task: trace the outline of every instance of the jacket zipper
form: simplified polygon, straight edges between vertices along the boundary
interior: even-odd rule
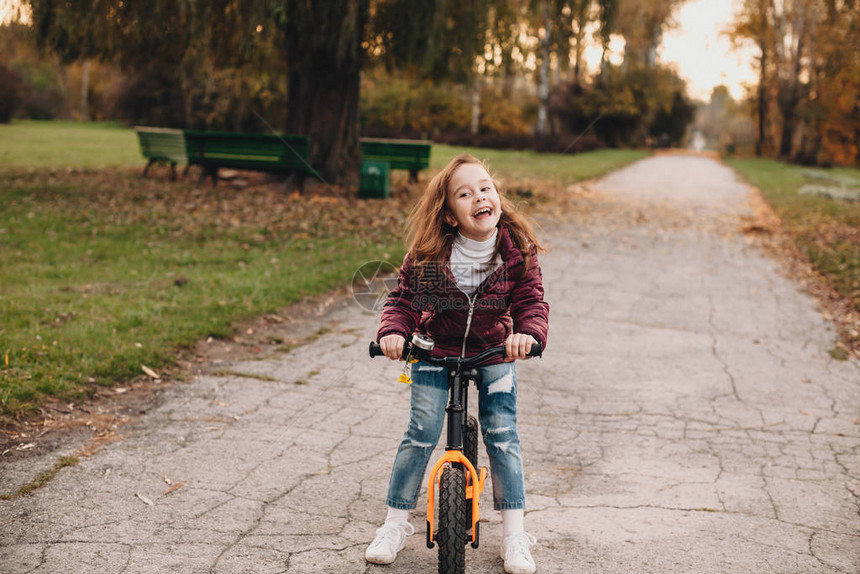
[[[474,304],[477,298],[478,294],[477,291],[472,298],[466,297],[469,301],[469,309],[467,317],[466,326],[463,342],[461,350],[461,358],[465,358],[465,353],[468,335],[469,335],[471,325],[474,309]]]
[[[465,358],[465,353],[467,341],[471,326],[472,319],[474,311],[474,305],[479,294],[485,284],[502,268],[507,266],[504,262],[497,268],[477,287],[473,297],[469,297],[456,282],[452,275],[451,280],[454,284],[466,297],[469,302],[469,309],[467,317],[465,332],[461,349],[461,358]]]

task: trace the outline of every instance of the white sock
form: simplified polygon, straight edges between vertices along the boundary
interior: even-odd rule
[[[398,521],[399,522],[408,522],[409,514],[409,510],[405,509],[397,509],[392,507],[388,507],[388,512],[387,516],[385,520],[386,523]]]
[[[507,509],[501,510],[501,514],[503,523],[503,536],[506,537],[513,534],[524,532],[524,509]]]

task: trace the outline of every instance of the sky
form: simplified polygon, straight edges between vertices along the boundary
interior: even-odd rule
[[[673,16],[678,25],[665,33],[658,55],[660,62],[675,66],[678,74],[688,82],[688,94],[695,98],[707,101],[713,88],[721,83],[728,87],[733,98],[737,100],[744,96],[744,84],[756,84],[756,74],[753,67],[756,50],[749,45],[733,51],[730,40],[721,32],[732,22],[734,11],[739,8],[741,0],[687,0]],[[5,19],[12,8],[19,3],[15,0],[0,0],[0,23]],[[586,59],[599,59],[599,50],[596,46],[586,55]],[[623,49],[623,40],[619,46],[615,40],[611,45],[613,53],[620,54]]]
[[[676,66],[679,75],[688,82],[688,95],[698,99],[708,100],[713,87],[722,84],[727,86],[732,96],[736,100],[744,96],[743,84],[752,85],[756,83],[757,74],[753,66],[758,52],[751,46],[746,45],[734,51],[728,38],[721,32],[732,22],[734,12],[740,8],[740,0],[689,0],[674,14],[678,26],[664,34],[662,45],[658,52],[658,61]]]

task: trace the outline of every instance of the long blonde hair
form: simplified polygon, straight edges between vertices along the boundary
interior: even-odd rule
[[[413,265],[420,271],[427,265],[440,266],[458,232],[448,221],[453,214],[448,206],[448,192],[452,176],[460,166],[467,164],[477,164],[489,171],[484,163],[470,154],[462,154],[455,157],[438,173],[432,178],[418,203],[409,215],[406,236]],[[531,224],[523,215],[517,212],[513,203],[504,196],[496,179],[490,174],[495,188],[499,194],[502,213],[499,224],[506,227],[514,244],[524,257],[523,274],[528,270],[531,246],[541,252],[546,251],[537,240]],[[501,234],[498,235],[494,257],[498,253]]]

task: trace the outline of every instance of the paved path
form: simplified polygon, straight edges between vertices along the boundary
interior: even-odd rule
[[[860,363],[830,360],[835,333],[816,311],[814,302],[780,274],[776,265],[734,231],[733,222],[747,207],[747,191],[726,167],[704,158],[662,156],[638,163],[599,182],[596,187],[601,206],[587,219],[576,218],[552,231],[553,251],[542,258],[552,317],[547,356],[520,365],[520,415],[529,502],[526,527],[540,539],[534,553],[541,572],[853,573],[860,570]],[[394,452],[407,419],[408,387],[395,382],[399,367],[389,361],[366,359],[366,343],[375,332],[376,316],[346,301],[324,317],[331,332],[286,354],[224,366],[220,373],[173,385],[161,395],[160,406],[124,430],[126,437],[67,469],[34,495],[0,503],[0,572],[169,572],[410,573],[434,571],[435,552],[424,548],[423,510],[412,520],[419,529],[392,567],[365,565],[363,551],[384,514],[383,499]],[[482,547],[467,551],[468,572],[501,572],[499,519],[486,492]],[[12,464],[0,470],[2,489],[34,469]],[[168,495],[165,477],[184,486]]]

